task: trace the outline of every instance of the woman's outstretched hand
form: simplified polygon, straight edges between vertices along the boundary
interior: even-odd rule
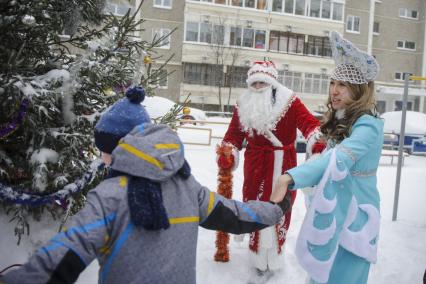
[[[287,192],[288,188],[289,185],[293,184],[293,180],[291,176],[287,174],[284,174],[279,177],[275,185],[272,193],[270,197],[270,201],[277,203],[281,202],[284,198]]]

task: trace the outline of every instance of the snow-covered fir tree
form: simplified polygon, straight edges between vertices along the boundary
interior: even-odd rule
[[[151,55],[153,47],[160,44],[163,38],[150,42],[141,40],[139,33],[144,19],[137,19],[138,8],[119,18],[105,12],[105,0],[2,0],[0,7],[0,200],[5,210],[16,224],[15,231],[19,241],[22,234],[29,233],[30,217],[39,220],[49,213],[58,219],[58,225],[65,217],[79,210],[84,202],[84,195],[97,184],[103,172],[94,161],[97,153],[93,143],[93,126],[102,111],[122,96],[126,88],[132,85],[143,85],[149,95],[152,77],[158,79],[158,74],[150,74]]]

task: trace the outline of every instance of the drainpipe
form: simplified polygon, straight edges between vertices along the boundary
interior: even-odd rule
[[[370,0],[369,19],[368,37],[367,52],[367,53],[371,55],[372,54],[373,40],[373,31],[374,23],[375,5],[375,1],[377,0]]]
[[[422,65],[421,76],[424,77],[426,77],[426,22],[424,22],[424,27],[423,25],[424,32],[423,30],[424,41],[423,46]],[[424,113],[426,112],[425,105],[425,97],[423,96],[420,97],[419,110],[420,112]],[[426,81],[422,80],[421,83],[421,88],[424,90],[426,87]],[[423,11],[426,11],[426,1],[424,4]]]

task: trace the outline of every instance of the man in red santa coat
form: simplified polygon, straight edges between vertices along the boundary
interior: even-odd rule
[[[268,201],[275,181],[285,171],[297,165],[295,143],[298,128],[307,140],[307,154],[312,154],[312,148],[316,148],[316,152],[322,151],[322,146],[315,143],[318,136],[320,123],[307,109],[293,91],[280,84],[277,80],[278,73],[272,61],[255,62],[248,72],[247,84],[249,88],[238,98],[231,122],[222,142],[222,145],[232,145],[234,148],[235,168],[238,164],[238,151],[242,149],[243,140],[246,139],[247,143],[244,159],[243,201],[256,200],[263,200]],[[286,234],[290,224],[291,210],[289,210],[278,225],[250,234],[249,244],[251,263],[256,269],[258,275],[268,274],[283,267],[283,258],[282,247],[286,238]],[[296,191],[288,191],[292,196],[292,205],[296,196]],[[220,167],[221,159],[217,159]]]

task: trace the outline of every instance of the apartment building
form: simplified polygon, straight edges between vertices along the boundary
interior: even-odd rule
[[[165,69],[172,74],[161,80],[155,94],[181,102],[190,94],[191,103],[202,109],[211,110],[219,110],[219,104],[223,106],[234,105],[238,96],[245,88],[246,73],[252,62],[268,58],[276,63],[279,74],[279,79],[283,84],[296,91],[311,111],[323,111],[328,90],[329,76],[334,67],[327,35],[331,29],[338,31],[362,49],[374,55],[381,65],[381,72],[376,84],[376,92],[378,99],[378,111],[383,112],[401,109],[404,74],[408,73],[426,77],[425,34],[425,1],[419,0],[231,0],[145,0],[142,6],[141,16],[147,20],[144,25],[145,31],[140,35],[145,39],[152,39],[173,29],[178,28],[170,37],[164,41],[164,46],[155,49],[157,55],[161,56],[160,63],[173,54],[175,54]],[[425,82],[411,82],[409,94],[408,109],[426,112],[425,95]]]
[[[220,100],[222,105],[234,105],[238,96],[245,88],[246,74],[252,62],[268,58],[274,62],[279,72],[279,80],[288,87],[296,91],[307,106],[313,111],[322,111],[328,90],[329,76],[334,65],[331,54],[328,36],[330,29],[343,32],[344,24],[343,17],[344,1],[308,0],[215,0],[205,1],[187,0],[185,6],[185,25],[182,52],[183,82],[181,86],[181,99],[191,93],[191,102],[205,109],[217,109]]]
[[[141,38],[148,41],[154,41],[162,37],[166,36],[160,43],[161,46],[153,49],[153,57],[155,64],[152,65],[152,68],[159,68],[159,66],[169,60],[158,76],[157,87],[155,94],[159,96],[168,98],[174,101],[179,101],[180,93],[180,82],[182,82],[182,43],[184,27],[184,1],[170,0],[144,0],[141,7],[140,17],[145,20],[142,27]],[[142,0],[135,0],[136,8]]]
[[[377,109],[382,113],[387,111],[400,110],[402,106],[402,99],[404,74],[408,73],[420,76],[426,76],[425,37],[425,23],[426,1],[420,0],[346,0],[345,15],[346,22],[344,36],[362,49],[369,52],[375,56],[381,67],[380,75],[376,81]],[[425,98],[426,94],[424,81],[413,81],[410,85],[407,109],[417,111],[426,112]]]

